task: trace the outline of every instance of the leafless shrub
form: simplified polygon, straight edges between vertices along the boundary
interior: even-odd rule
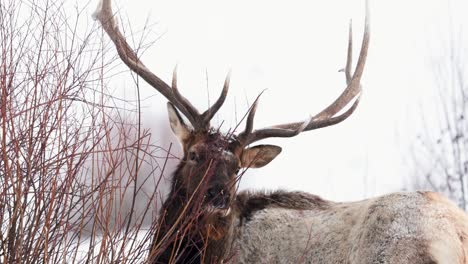
[[[138,101],[134,109],[122,110],[107,88],[108,77],[116,73],[112,63],[116,59],[106,57],[107,46],[101,42],[101,32],[94,26],[84,29],[78,25],[90,16],[77,4],[73,10],[64,8],[70,4],[63,1],[33,0],[26,1],[7,0],[0,2],[0,222],[0,263],[140,263],[147,253],[148,242],[154,231],[150,227],[144,230],[144,220],[152,219],[158,199],[156,189],[165,164],[160,165],[155,161],[156,153],[167,153],[151,143],[150,133],[140,127]],[[141,187],[149,181],[156,187],[149,192]],[[152,168],[148,173],[141,173],[142,165]]]

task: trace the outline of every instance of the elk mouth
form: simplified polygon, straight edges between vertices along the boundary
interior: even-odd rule
[[[221,187],[218,186],[208,189],[207,193],[205,196],[206,202],[205,206],[206,210],[205,210],[208,215],[214,215],[222,217],[226,217],[231,213],[230,202],[230,194]]]
[[[226,217],[230,215],[231,213],[231,209],[229,206],[225,207],[220,207],[213,205],[207,205],[206,209],[206,213],[210,215],[215,215],[223,217]]]

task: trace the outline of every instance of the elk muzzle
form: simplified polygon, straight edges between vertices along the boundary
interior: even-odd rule
[[[220,186],[213,186],[207,190],[206,198],[207,208],[207,213],[212,214],[216,214],[220,216],[224,217],[230,214],[231,209],[230,208],[230,204],[231,196],[229,192],[224,187]]]

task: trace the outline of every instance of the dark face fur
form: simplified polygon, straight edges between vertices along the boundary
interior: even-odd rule
[[[239,158],[235,155],[231,146],[226,138],[222,135],[218,133],[201,133],[198,135],[192,135],[190,141],[185,145],[184,156],[177,174],[178,180],[188,195],[194,195],[194,198],[202,199],[208,210],[221,209],[228,209],[235,192],[237,179],[237,174],[240,168],[240,163]]]

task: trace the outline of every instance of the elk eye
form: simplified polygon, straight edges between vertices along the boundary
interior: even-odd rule
[[[190,161],[197,161],[198,157],[197,159],[197,154],[195,152],[191,151],[190,153],[189,151],[188,158]]]
[[[237,168],[235,172],[236,176],[239,172],[240,170],[240,168]]]

